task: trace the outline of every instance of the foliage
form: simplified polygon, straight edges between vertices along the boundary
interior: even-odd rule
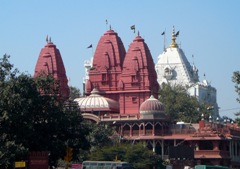
[[[196,122],[200,120],[202,113],[206,114],[210,113],[206,111],[206,106],[203,104],[199,103],[197,99],[194,97],[189,95],[186,88],[180,85],[172,86],[168,84],[164,84],[161,89],[159,95],[160,93],[160,101],[164,104],[165,108],[165,113],[170,117],[172,121]]]
[[[73,148],[76,155],[79,151],[79,148],[88,149],[90,146],[85,136],[89,134],[89,130],[82,123],[82,117],[77,106],[74,102],[63,102],[58,96],[59,84],[51,75],[41,75],[35,79],[28,75],[21,73],[16,69],[13,69],[13,65],[9,61],[9,56],[5,55],[0,60],[0,108],[0,136],[1,134],[0,150],[1,162],[4,161],[4,163],[0,163],[0,168],[12,168],[9,166],[3,166],[8,163],[12,165],[13,159],[18,160],[27,151],[49,151],[51,165],[55,165],[57,160],[65,155],[66,147],[67,144]]]
[[[140,168],[144,168],[147,166],[151,166],[153,165],[158,166],[156,165],[161,166],[162,162],[162,161],[159,156],[155,154],[145,146],[141,143],[135,144],[134,145],[128,144],[122,144],[118,143],[111,146],[108,146],[98,147],[93,151],[91,153],[89,157],[89,160],[108,161],[120,160],[129,162],[135,168],[142,169]]]
[[[92,148],[93,149],[97,147],[107,146],[107,145],[111,146],[113,143],[111,136],[112,136],[114,132],[114,128],[110,127],[106,124],[99,124],[91,123],[87,123],[88,127],[90,131],[90,135],[88,137],[90,143]]]
[[[70,97],[73,101],[75,98],[79,98],[81,94],[80,91],[81,90],[75,87],[71,86],[70,87]]]
[[[106,146],[112,146],[114,141],[112,139],[112,137],[111,137],[114,131],[114,128],[110,127],[106,124],[98,124],[92,123],[88,121],[85,121],[85,122],[81,124],[85,127],[84,128],[87,132],[86,137],[87,141],[84,141],[78,144],[81,144],[81,147],[77,153],[76,151],[76,157],[73,161],[78,163],[84,161],[88,159],[89,153],[99,147]],[[89,144],[84,144],[84,142]]]
[[[240,125],[240,118],[238,116],[235,120],[235,122],[239,127]]]
[[[238,95],[238,98],[236,99],[240,104],[240,71],[237,71],[233,72],[232,80],[235,84],[235,90]]]
[[[233,72],[232,80],[235,84],[235,90],[238,95],[238,98],[236,99],[240,104],[240,71],[237,71]],[[239,127],[240,125],[240,118],[238,116],[240,115],[240,113],[238,112],[234,114],[238,117],[237,118],[235,120],[236,123]]]
[[[235,123],[239,126],[240,126],[240,119],[239,115],[240,117],[240,112],[238,112],[234,114],[238,117],[235,119]]]

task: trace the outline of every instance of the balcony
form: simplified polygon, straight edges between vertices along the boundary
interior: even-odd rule
[[[194,158],[198,159],[215,158],[230,158],[229,153],[228,151],[218,150],[195,150],[194,153]]]

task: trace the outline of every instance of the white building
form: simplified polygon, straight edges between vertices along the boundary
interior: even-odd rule
[[[217,92],[215,88],[211,86],[209,82],[205,79],[205,74],[204,76],[204,80],[201,82],[199,81],[198,70],[194,64],[191,65],[185,55],[183,51],[178,45],[176,42],[176,38],[179,31],[176,35],[175,33],[174,26],[173,28],[172,37],[172,41],[169,47],[165,49],[164,49],[163,53],[159,55],[157,65],[156,63],[155,67],[157,74],[158,82],[160,86],[164,83],[172,85],[180,85],[189,87],[188,91],[191,96],[195,96],[200,102],[204,102],[208,104],[209,106],[213,106],[214,108],[212,111],[212,117],[214,121],[219,115],[217,100]]]
[[[86,60],[84,61],[85,73],[85,77],[83,79],[83,96],[85,96],[85,91],[86,83],[89,78],[89,72],[92,66],[92,64],[93,58],[90,59],[92,60]]]

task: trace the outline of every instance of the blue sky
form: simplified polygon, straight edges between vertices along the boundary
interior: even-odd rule
[[[92,43],[94,51],[98,41],[111,24],[113,31],[116,31],[123,41],[126,50],[136,35],[130,30],[130,26],[134,24],[149,47],[153,58],[156,64],[158,55],[162,53],[163,45],[163,38],[160,34],[166,29],[167,46],[170,43],[172,27],[175,26],[176,31],[181,31],[177,40],[191,64],[193,61],[192,55],[194,55],[194,62],[198,69],[201,81],[205,72],[206,78],[217,90],[217,99],[220,109],[220,115],[226,115],[235,119],[234,113],[240,111],[240,105],[236,102],[237,95],[234,89],[234,85],[231,79],[233,72],[240,69],[240,56],[239,52],[240,28],[240,1],[236,0],[207,0],[195,1],[186,0],[182,1],[176,0],[141,0],[120,1],[108,0],[73,0],[69,1],[57,0],[28,0],[22,1],[4,0],[0,2],[0,54],[2,55],[6,53],[11,55],[10,61],[22,72],[27,72],[32,75],[41,49],[45,44],[47,34],[56,45],[60,51],[64,62],[67,75],[70,79],[70,85],[77,87],[82,91],[82,80],[85,74],[83,65],[84,60],[88,60],[92,57],[93,53],[91,49],[85,49]],[[109,24],[106,28],[105,19],[107,19]]]

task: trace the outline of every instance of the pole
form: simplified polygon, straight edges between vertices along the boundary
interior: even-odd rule
[[[67,157],[69,157],[68,150],[68,146],[67,144],[66,151],[66,164],[65,169],[68,169],[69,158]]]
[[[66,162],[66,166],[65,169],[68,169],[68,162]]]
[[[108,28],[107,29],[108,24],[108,20],[107,19],[105,20],[106,24],[106,31]]]
[[[165,27],[164,34],[164,46],[163,50],[165,51],[166,47],[165,43],[166,45],[166,29]]]

